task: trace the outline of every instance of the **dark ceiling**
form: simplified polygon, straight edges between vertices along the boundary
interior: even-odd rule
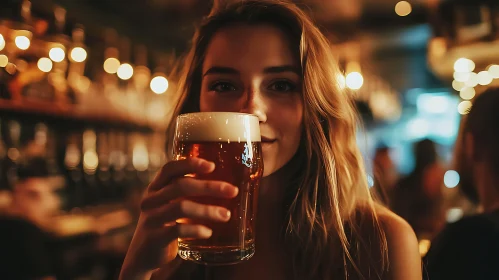
[[[194,30],[195,23],[208,13],[213,2],[209,0],[32,0],[34,9],[44,13],[50,13],[55,5],[59,5],[67,9],[69,21],[83,24],[89,33],[97,37],[102,36],[104,28],[112,27],[117,30],[119,35],[129,37],[136,43],[144,44],[153,49],[166,51],[174,49],[179,53],[185,49]],[[394,7],[398,0],[304,0],[296,2],[309,11],[322,28],[333,35],[334,40],[345,41],[358,34],[360,30],[364,32],[376,32],[387,28],[402,27],[418,24],[426,21],[425,3],[432,0],[413,0],[413,13],[407,17],[398,17],[394,12]]]

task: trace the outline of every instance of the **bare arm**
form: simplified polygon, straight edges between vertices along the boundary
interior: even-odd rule
[[[422,280],[422,268],[421,257],[419,253],[419,248],[417,239],[414,232],[410,226],[406,221],[387,210],[383,211],[387,213],[381,214],[379,218],[386,235],[388,247],[388,252],[389,268],[386,280]]]

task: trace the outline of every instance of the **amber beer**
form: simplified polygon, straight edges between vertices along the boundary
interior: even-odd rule
[[[249,114],[218,112],[204,112],[180,115],[177,119],[174,148],[174,156],[177,160],[192,157],[199,157],[214,162],[216,166],[214,172],[207,174],[199,174],[189,175],[202,180],[218,180],[228,182],[239,188],[238,196],[232,199],[224,199],[209,197],[192,197],[188,199],[205,204],[223,206],[231,211],[231,217],[228,222],[210,223],[205,224],[214,231],[209,239],[199,240],[178,240],[178,253],[181,258],[203,264],[214,265],[232,264],[246,260],[252,257],[255,251],[255,223],[259,184],[263,171],[263,165],[259,121],[257,117]]]

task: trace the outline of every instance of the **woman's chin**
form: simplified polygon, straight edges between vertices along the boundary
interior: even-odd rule
[[[279,162],[271,161],[273,162],[265,161],[264,159],[264,167],[263,178],[273,175],[282,169],[286,164],[286,162]]]

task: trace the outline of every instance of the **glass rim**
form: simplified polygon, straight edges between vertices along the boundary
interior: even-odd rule
[[[219,114],[229,114],[245,116],[253,116],[257,118],[259,117],[256,114],[248,113],[235,112],[225,111],[212,111],[214,112],[209,111],[206,112],[195,112],[179,114],[176,118],[184,117],[190,115],[200,115]]]

